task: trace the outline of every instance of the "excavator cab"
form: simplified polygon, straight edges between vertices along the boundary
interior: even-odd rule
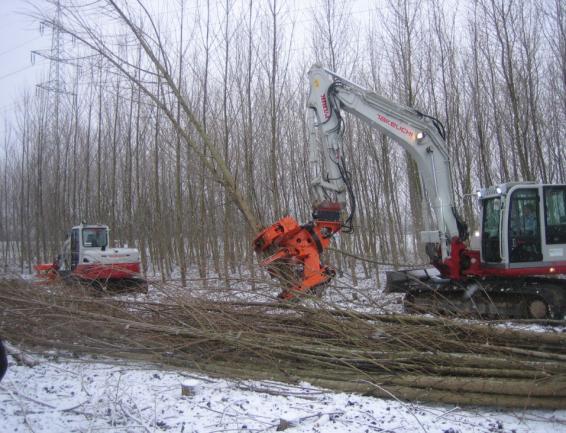
[[[535,269],[540,267],[540,274],[549,274],[557,271],[556,265],[562,266],[566,259],[566,185],[546,185],[529,182],[503,184],[480,191],[479,195],[482,212],[481,225],[481,264],[487,268],[504,269],[513,274],[513,269],[530,269],[530,273],[534,274]]]

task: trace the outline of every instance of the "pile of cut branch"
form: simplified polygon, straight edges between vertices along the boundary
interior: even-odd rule
[[[445,319],[398,315],[373,315],[319,305],[314,301],[304,304],[217,302],[186,296],[173,295],[160,302],[96,296],[71,287],[37,287],[19,280],[0,281],[0,335],[13,342],[24,345],[143,360],[197,370],[210,375],[254,379],[269,379],[291,382],[304,381],[335,390],[412,400],[465,404],[534,408],[566,408],[566,337],[564,333],[514,331],[496,326]]]

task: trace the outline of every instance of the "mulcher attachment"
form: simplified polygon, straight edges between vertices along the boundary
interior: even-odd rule
[[[334,269],[321,263],[321,254],[330,244],[332,236],[340,230],[342,223],[338,220],[322,220],[316,219],[301,226],[293,217],[287,216],[260,232],[253,242],[255,252],[265,257],[260,264],[266,267],[271,277],[277,279],[285,287],[278,297],[284,300],[291,300],[302,294],[313,292],[329,283],[336,273]]]

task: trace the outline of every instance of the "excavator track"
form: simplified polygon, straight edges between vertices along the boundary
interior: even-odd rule
[[[406,293],[403,302],[405,311],[409,313],[425,313],[487,319],[555,319],[562,320],[566,312],[566,280],[537,277],[514,279],[496,278],[468,279],[457,282],[440,278],[423,271],[394,271],[387,274],[387,292]]]

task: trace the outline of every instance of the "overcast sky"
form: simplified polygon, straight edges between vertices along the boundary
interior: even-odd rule
[[[34,91],[35,85],[42,80],[42,74],[48,62],[36,56],[34,66],[31,60],[31,51],[50,49],[50,38],[47,31],[43,37],[39,30],[39,24],[23,14],[30,11],[29,4],[23,0],[0,0],[0,117],[4,118],[14,108],[15,100],[27,89]],[[0,129],[4,129],[3,124]]]
[[[40,31],[40,24],[29,16],[32,10],[30,3],[42,4],[41,0],[0,0],[0,140],[4,138],[5,119],[13,121],[12,113],[17,102],[21,100],[24,91],[35,93],[37,84],[47,81],[49,62],[44,58],[38,55],[32,56],[32,51],[49,53],[51,45],[51,37],[50,30],[46,29],[43,36]],[[294,30],[295,50],[305,49],[308,43],[300,28],[312,24],[311,8],[316,10],[318,3],[322,0],[285,0],[283,3],[293,16],[298,27]],[[353,17],[359,20],[367,19],[368,8],[372,1],[384,3],[380,0],[345,0]],[[170,0],[145,0],[146,4],[160,9],[164,9],[174,17],[179,5],[178,1]],[[213,4],[219,0],[213,0]]]

